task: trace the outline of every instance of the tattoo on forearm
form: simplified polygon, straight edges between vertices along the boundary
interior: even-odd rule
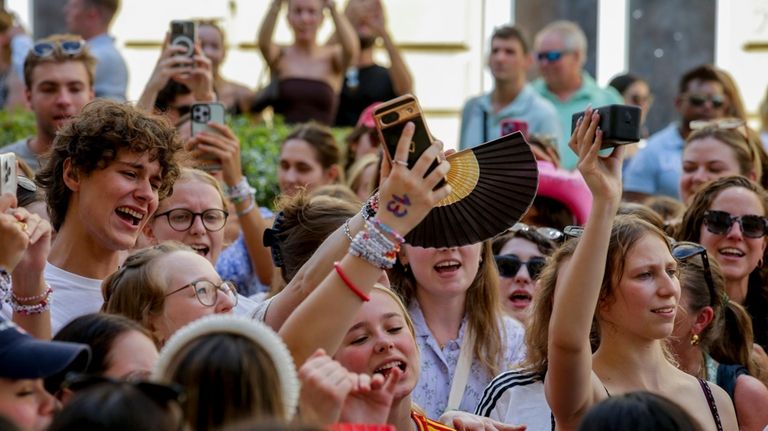
[[[405,194],[401,196],[393,195],[391,200],[387,204],[386,209],[390,212],[397,217],[405,217],[408,213],[408,208],[411,204],[409,197]]]

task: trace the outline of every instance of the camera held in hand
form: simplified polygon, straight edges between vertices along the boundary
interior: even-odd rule
[[[603,133],[603,139],[601,148],[616,147],[614,146],[634,143],[640,141],[640,131],[641,109],[636,106],[614,104],[600,107],[593,109],[600,113],[599,126]],[[585,115],[584,111],[572,115],[572,133],[576,129],[576,125],[579,118]]]

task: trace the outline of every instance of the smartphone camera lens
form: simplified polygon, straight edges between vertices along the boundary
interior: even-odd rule
[[[192,116],[194,122],[201,123],[207,123],[210,118],[210,111],[208,106],[202,105],[197,105],[193,107]]]
[[[396,112],[391,112],[382,116],[382,122],[385,124],[389,124],[393,123],[399,119],[399,114]]]

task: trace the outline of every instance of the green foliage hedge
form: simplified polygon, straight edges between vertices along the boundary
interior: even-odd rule
[[[279,191],[277,176],[277,169],[280,144],[293,128],[283,123],[278,117],[271,125],[263,124],[254,124],[250,118],[244,117],[231,117],[228,124],[241,141],[241,155],[244,174],[248,177],[250,183],[256,190],[256,199],[259,205],[272,208]],[[36,125],[33,114],[26,112],[10,112],[0,110],[0,145],[5,145],[34,134]],[[349,129],[335,129],[334,132],[341,147],[344,147],[343,137]]]

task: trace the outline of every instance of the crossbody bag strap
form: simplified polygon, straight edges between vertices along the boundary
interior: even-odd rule
[[[475,336],[472,327],[468,324],[464,339],[460,351],[458,362],[453,376],[450,393],[447,406],[445,411],[457,410],[460,404],[467,385],[468,377],[472,362],[473,353],[473,349],[475,342]]]

